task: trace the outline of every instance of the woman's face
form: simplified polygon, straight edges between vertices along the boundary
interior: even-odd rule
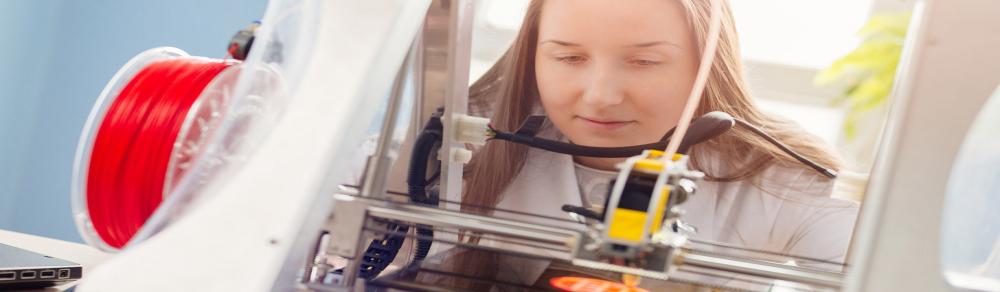
[[[535,70],[541,102],[548,116],[558,129],[576,144],[605,147],[626,146],[656,142],[670,129],[675,126],[691,89],[698,66],[698,54],[693,35],[681,4],[674,0],[640,0],[618,1],[596,0],[546,0],[542,7],[535,63]]]

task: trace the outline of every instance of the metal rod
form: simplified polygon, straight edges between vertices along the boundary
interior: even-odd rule
[[[733,257],[707,253],[694,250],[682,250],[677,255],[676,264],[693,266],[736,273],[790,281],[814,285],[836,288],[840,288],[843,283],[843,274],[785,265],[758,260]]]
[[[366,166],[361,191],[361,197],[383,197],[386,187],[386,175],[389,169],[391,161],[389,155],[389,149],[392,139],[398,114],[398,109],[401,102],[405,87],[407,71],[406,69],[410,61],[410,55],[407,55],[400,67],[395,78],[391,94],[389,98],[385,116],[375,152],[369,159]]]
[[[694,239],[689,238],[687,242],[699,245],[705,245],[727,249],[731,249],[753,253],[757,253],[785,257],[798,262],[804,262],[817,263],[845,267],[849,267],[849,265],[843,262],[827,260],[804,256],[759,249],[748,248],[725,243]]]
[[[391,93],[389,98],[384,120],[375,153],[368,159],[359,196],[364,197],[381,198],[385,197],[387,174],[390,166],[389,145],[392,139],[399,108],[404,92],[407,70],[410,60],[410,53],[401,65],[396,75]],[[364,252],[364,248],[358,248],[355,255],[344,269],[342,286],[350,287],[354,285],[361,263],[361,257]],[[362,242],[354,243],[362,246]]]
[[[677,272],[707,277],[722,279],[727,279],[731,281],[767,287],[771,287],[771,291],[792,291],[815,292],[816,288],[806,285],[798,285],[798,283],[789,282],[788,284],[784,284],[774,283],[765,279],[754,276],[744,275],[739,275],[742,277],[737,277],[728,272],[711,270],[711,272],[704,268],[692,267],[677,268]],[[669,281],[729,291],[738,291],[757,292],[751,289],[742,289],[742,287],[735,287],[727,283],[722,284],[708,283],[704,281],[682,279],[682,276],[672,276]]]
[[[517,245],[557,252],[570,252],[565,247],[561,245],[557,248],[550,246],[546,246],[511,240],[504,239],[496,236],[490,236],[482,235],[480,240],[484,240]],[[431,236],[426,236],[401,232],[397,232],[383,229],[381,231],[371,227],[365,227],[365,230],[372,231],[377,234],[397,235],[401,237],[422,240],[429,240],[446,243],[455,244],[455,242],[447,241]],[[434,229],[435,234],[449,234],[459,236],[461,232],[436,228]],[[397,226],[406,226],[415,228],[415,226],[396,222]]]
[[[517,283],[505,282],[500,280],[494,279],[477,277],[456,272],[452,272],[425,268],[420,268],[416,269],[416,273],[426,273],[440,275],[457,279],[462,279],[479,283],[503,287],[495,290],[504,291],[509,290],[504,288],[512,288],[518,291],[543,291],[536,288]],[[386,286],[389,288],[395,288],[404,289],[408,291],[425,291],[432,292],[445,291],[449,292],[458,291],[467,291],[468,289],[451,288],[435,286],[436,285],[416,282],[411,282],[393,279],[389,280],[376,280],[371,286]]]
[[[534,253],[523,251],[508,250],[506,249],[471,243],[464,242],[456,240],[449,240],[436,238],[434,241],[453,245],[457,247],[473,250],[480,250],[492,252],[499,254],[513,256],[526,259],[545,260],[549,261],[556,260],[566,260],[566,258],[562,258],[555,256],[548,252]],[[365,231],[381,234],[394,234],[413,239],[419,238],[420,237],[408,234],[404,235],[402,233],[384,230],[376,230],[366,227]]]
[[[421,224],[463,229],[486,232],[523,239],[563,245],[578,241],[581,235],[579,232],[527,223],[470,214],[458,213],[453,211],[410,205],[398,205],[391,207],[369,206],[367,211],[370,216],[404,221]]]
[[[424,33],[426,29],[426,23],[416,35],[414,42],[414,48],[411,57],[410,77],[412,80],[413,91],[414,95],[413,100],[413,110],[411,116],[410,127],[408,133],[410,138],[415,139],[421,130],[421,125],[430,118],[431,111],[425,108],[430,104],[433,105],[433,102],[428,102],[424,91],[425,81],[424,77],[425,71],[424,67],[426,47]]]
[[[469,88],[468,82],[469,78],[474,0],[451,0],[449,4],[449,19],[447,54],[447,75],[444,100],[445,108],[443,119],[444,124],[441,151],[439,155],[442,167],[442,177],[440,185],[440,191],[443,197],[450,200],[459,200],[462,189],[462,179],[464,163],[453,158],[452,152],[464,149],[464,144],[458,143],[455,118],[459,115],[464,115],[467,111]]]
[[[581,225],[586,225],[586,223],[570,219],[544,215],[496,207],[491,207],[480,205],[467,203],[463,203],[459,201],[454,201],[438,198],[439,203],[455,205],[462,207],[474,208],[487,211],[492,211],[492,214],[501,213],[507,213],[516,215],[520,215],[560,222],[571,223]],[[357,186],[342,184],[340,189],[344,195],[355,196],[359,196],[358,193]],[[404,197],[408,198],[409,194],[403,192],[388,190],[384,193],[388,195]],[[399,202],[395,200],[384,200],[386,201]]]

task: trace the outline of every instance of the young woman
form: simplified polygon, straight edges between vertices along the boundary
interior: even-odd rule
[[[658,142],[677,123],[695,79],[710,23],[711,3],[705,0],[535,0],[531,2],[516,40],[500,59],[470,90],[470,111],[490,118],[497,129],[515,131],[530,114],[545,114],[550,122],[540,136],[589,146],[616,147]],[[756,249],[834,261],[844,261],[858,208],[856,204],[830,198],[833,181],[800,163],[760,137],[738,126],[723,135],[696,146],[689,152],[693,167],[707,174],[696,194],[681,206],[687,211],[683,220],[698,229],[693,238]],[[574,157],[495,140],[477,151],[467,168],[462,202],[561,217],[567,216],[560,208],[565,204],[589,206],[602,204],[619,159]],[[734,22],[728,2],[722,1],[722,28],[710,75],[696,116],[712,111],[723,111],[759,127],[810,160],[837,170],[841,164],[822,142],[790,122],[762,112],[747,91]]]

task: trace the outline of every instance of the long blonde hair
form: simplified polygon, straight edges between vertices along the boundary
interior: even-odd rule
[[[714,62],[696,116],[713,111],[722,111],[764,129],[777,139],[808,159],[836,170],[841,166],[839,159],[829,151],[825,143],[804,131],[792,122],[762,113],[750,96],[744,78],[744,68],[741,60],[737,33],[728,0],[722,0],[722,28]],[[534,68],[540,14],[543,0],[531,0],[520,30],[513,44],[492,68],[470,87],[470,105],[472,113],[478,111],[488,114],[494,127],[508,131],[515,130],[531,113],[539,97]],[[709,156],[713,156],[722,164],[710,172],[705,169],[708,181],[734,181],[755,178],[769,166],[776,164],[793,167],[800,167],[797,161],[762,138],[745,129],[737,127],[721,136],[695,146],[690,150],[692,165],[696,168],[706,165]],[[504,189],[515,179],[527,159],[528,147],[518,144],[491,141],[474,155],[465,172],[465,186],[462,197],[464,203],[479,206],[496,206]],[[710,2],[703,0],[678,0],[685,9],[699,48],[702,52],[708,32],[711,11]]]

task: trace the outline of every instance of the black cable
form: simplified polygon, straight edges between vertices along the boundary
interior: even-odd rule
[[[479,233],[476,235],[481,240],[485,240],[508,244],[523,246],[543,250],[558,252],[570,252],[562,245],[557,245],[558,247],[549,246],[521,241],[505,239],[499,235],[490,233]],[[464,232],[451,230],[444,228],[430,226],[428,227],[434,229],[435,233],[453,235],[457,238],[461,238]],[[418,234],[415,235],[405,234],[405,238],[418,239],[424,239],[436,241],[442,241],[438,238],[434,238],[428,237]],[[378,234],[397,234],[387,231],[373,231]],[[401,226],[414,227],[414,224],[397,223],[396,224]],[[365,226],[365,228],[374,229],[372,226]]]
[[[426,180],[426,184],[430,184],[432,182],[437,181],[440,177],[440,175],[441,173],[439,168],[431,177]]]
[[[449,244],[457,247],[470,249],[483,250],[493,252],[500,254],[540,260],[559,260],[559,257],[524,253],[514,250],[506,250],[502,248],[483,245],[454,240],[449,240],[438,238],[434,238],[433,241]],[[362,230],[371,232],[382,233],[395,234],[405,238],[418,238],[418,235],[411,235],[406,233],[381,229],[377,229],[366,227]]]
[[[414,144],[409,166],[407,177],[408,192],[412,202],[417,203],[437,206],[437,200],[432,199],[428,194],[427,189],[428,185],[434,182],[426,177],[429,160],[429,155],[433,154],[434,150],[440,148],[441,135],[441,131],[425,131],[419,135]]]
[[[411,202],[432,206],[438,206],[438,196],[437,192],[433,192],[429,195],[427,191],[428,184],[434,182],[426,177],[430,157],[436,150],[440,148],[442,136],[440,128],[434,129],[441,126],[440,119],[435,117],[418,137],[415,142],[411,156],[407,180],[409,194]],[[428,254],[432,244],[432,240],[419,239],[414,257],[414,261],[422,261]],[[423,236],[433,238],[433,230],[424,226],[417,226],[417,233]]]
[[[566,218],[557,217],[514,210],[488,206],[465,203],[438,198],[438,202],[441,203],[453,205],[457,205],[461,207],[465,207],[491,211],[520,215],[537,218],[555,221],[558,222],[563,222],[579,224],[584,224],[584,223]],[[397,196],[409,197],[409,194],[396,191],[387,190],[385,194]],[[357,190],[359,187],[354,185],[342,184],[341,187],[349,188]],[[361,198],[358,194],[344,194],[354,197]],[[370,197],[365,199],[371,199]]]
[[[640,145],[620,147],[597,147],[580,145],[559,141],[541,138],[535,136],[543,124],[546,116],[530,116],[515,133],[510,133],[490,128],[494,135],[490,140],[503,140],[553,152],[577,156],[612,158],[621,158],[639,155],[646,150],[654,150],[665,149],[674,130],[672,129],[658,142]],[[686,153],[692,146],[710,139],[722,134],[729,130],[734,124],[733,117],[728,114],[716,111],[708,113],[692,121],[686,134],[679,148],[678,153]]]
[[[750,131],[763,138],[787,154],[804,164],[814,169],[826,177],[833,179],[837,177],[837,171],[831,169],[820,165],[794,151],[784,144],[774,138],[761,129],[745,121],[735,118],[736,124]]]
[[[603,220],[603,214],[597,212],[586,208],[581,206],[576,206],[565,204],[561,207],[561,211],[577,214],[584,217],[595,220]]]
[[[540,129],[546,116],[530,116],[515,133],[511,133],[498,130],[491,126],[489,130],[492,134],[491,140],[501,140],[525,145],[531,147],[558,153],[576,156],[611,158],[621,158],[639,155],[645,150],[657,150],[666,148],[674,129],[670,130],[660,142],[640,145],[620,147],[597,147],[578,145],[565,142],[541,138],[535,136]],[[726,113],[716,111],[704,115],[692,121],[687,132],[678,149],[678,153],[685,154],[692,146],[723,134],[736,124],[761,137],[795,159],[815,170],[822,175],[832,179],[837,177],[837,171],[820,165],[796,152],[761,129],[743,120],[735,118]]]

